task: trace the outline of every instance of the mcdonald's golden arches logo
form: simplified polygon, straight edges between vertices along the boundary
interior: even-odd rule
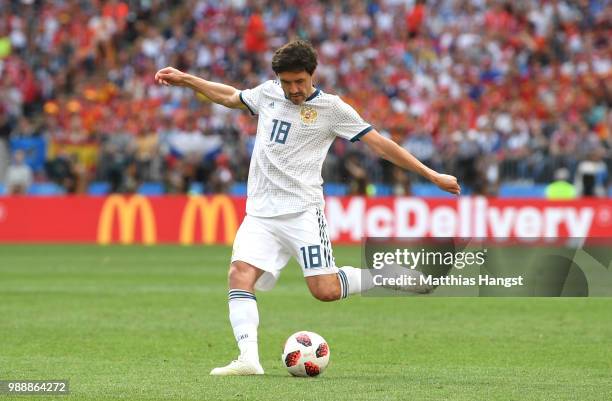
[[[155,216],[149,201],[144,197],[140,195],[135,195],[127,198],[120,195],[111,195],[106,200],[101,210],[98,225],[97,239],[99,244],[108,244],[112,242],[112,237],[114,217],[116,211],[119,228],[120,240],[120,244],[133,244],[135,238],[137,213],[140,212],[140,216],[142,237],[142,242],[147,245],[155,244],[157,235]]]
[[[202,242],[205,244],[219,243],[232,244],[238,228],[238,221],[236,211],[231,198],[225,195],[218,195],[208,198],[201,196],[194,196],[190,197],[184,209],[181,221],[180,232],[180,243],[184,245],[194,244],[196,222],[196,218],[199,214],[201,222],[200,223],[202,230]],[[219,220],[223,217],[225,241],[222,242],[218,236]]]

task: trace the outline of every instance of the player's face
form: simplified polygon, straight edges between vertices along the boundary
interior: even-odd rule
[[[284,72],[277,74],[286,97],[295,104],[298,105],[305,101],[312,93],[314,89],[312,83],[312,76],[305,71],[299,72]]]

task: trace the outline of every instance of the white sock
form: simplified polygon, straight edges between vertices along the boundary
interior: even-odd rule
[[[367,291],[374,286],[369,274],[365,274],[361,269],[349,266],[344,266],[339,269],[338,275],[341,289],[341,299],[353,294]]]
[[[257,339],[257,331],[259,320],[256,298],[253,293],[247,291],[236,289],[230,289],[228,294],[229,302],[229,317],[238,346],[240,350],[240,358],[259,364],[258,346]]]

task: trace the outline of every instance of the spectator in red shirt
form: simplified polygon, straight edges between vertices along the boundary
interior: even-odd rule
[[[415,5],[411,11],[406,14],[406,22],[409,34],[413,37],[419,33],[424,20],[426,11],[425,0],[417,0]]]
[[[247,25],[245,35],[245,48],[248,53],[261,53],[266,51],[268,47],[267,42],[266,28],[264,20],[260,11],[258,8],[254,8],[253,12],[250,16]]]

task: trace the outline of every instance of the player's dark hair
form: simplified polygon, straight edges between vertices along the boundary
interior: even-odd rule
[[[309,42],[302,40],[295,40],[284,45],[275,51],[272,61],[272,69],[277,74],[284,72],[298,72],[305,71],[312,76],[317,66],[317,55],[315,50]]]

